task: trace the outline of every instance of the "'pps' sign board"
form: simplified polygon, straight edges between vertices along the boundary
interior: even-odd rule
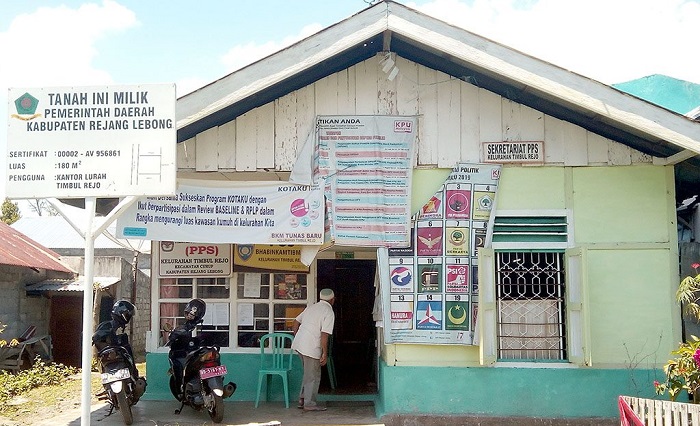
[[[35,88],[9,88],[6,195],[10,198],[72,198],[141,195],[169,195],[175,192],[176,157],[175,86],[171,84],[120,86]]]
[[[159,276],[164,277],[191,276],[226,277],[230,276],[232,272],[232,266],[231,257],[232,253],[230,244],[205,244],[161,241],[159,249]]]

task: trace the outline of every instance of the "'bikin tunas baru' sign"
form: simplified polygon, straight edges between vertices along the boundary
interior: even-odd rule
[[[175,88],[173,84],[153,85],[35,88],[9,88],[6,196],[17,199],[53,197],[62,198],[104,197],[138,195],[167,195],[175,192],[176,157]]]

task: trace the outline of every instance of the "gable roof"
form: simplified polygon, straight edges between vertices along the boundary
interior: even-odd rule
[[[668,164],[676,164],[677,190],[695,192],[695,186],[700,180],[700,159],[695,158],[700,152],[700,123],[630,95],[620,90],[574,73],[426,15],[390,0],[384,0],[291,46],[222,78],[178,99],[177,110],[178,143],[186,140],[201,132],[232,120],[244,113],[334,73],[363,61],[381,52],[391,51],[404,58],[455,77],[552,116],[578,125],[597,134],[624,144],[649,155],[668,159]]]
[[[1,221],[0,222],[0,264],[19,266],[37,269],[43,269],[62,272],[75,273],[71,269],[62,263],[59,259],[57,254],[38,243],[32,240],[25,235]]]

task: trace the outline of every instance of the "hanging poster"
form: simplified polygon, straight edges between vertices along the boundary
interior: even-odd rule
[[[318,116],[317,121],[317,137],[315,155],[314,179],[325,191],[330,238],[336,245],[371,247],[404,247],[409,244],[410,230],[410,194],[415,136],[415,118],[392,116]]]
[[[404,248],[392,248],[388,250],[389,276],[389,285],[383,286],[385,337],[387,343],[457,344],[473,344],[475,323],[478,307],[477,255],[479,248],[484,246],[490,216],[500,176],[500,165],[490,164],[458,164],[440,189],[419,211],[413,218],[412,241]]]
[[[259,181],[247,182],[183,180],[178,180],[177,191],[175,196],[141,198],[124,211],[117,220],[117,237],[123,238],[215,243],[319,245],[323,243],[324,222],[323,217],[323,197],[321,191],[307,186],[274,181],[270,182]]]

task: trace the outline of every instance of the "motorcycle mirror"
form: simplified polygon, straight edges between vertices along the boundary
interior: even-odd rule
[[[163,326],[163,331],[167,332],[171,332],[173,330],[173,326],[169,323],[165,323]]]

